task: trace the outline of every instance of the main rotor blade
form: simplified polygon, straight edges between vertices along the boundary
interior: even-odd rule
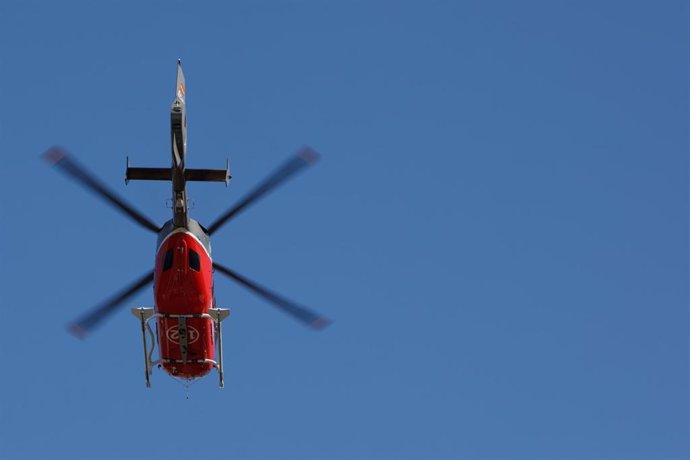
[[[255,293],[297,319],[314,329],[323,329],[330,325],[331,321],[324,317],[303,307],[298,305],[291,301],[246,278],[229,268],[214,262],[213,267],[222,273],[233,279]]]
[[[214,221],[208,228],[208,233],[212,234],[229,220],[239,213],[245,208],[256,201],[274,189],[303,168],[317,161],[319,157],[318,153],[309,147],[305,146],[297,152],[297,154],[285,163],[243,198],[240,202]]]
[[[148,273],[83,316],[77,321],[71,324],[68,328],[69,331],[80,338],[84,338],[90,331],[118,309],[122,304],[126,300],[148,285],[153,281],[154,275],[153,271]]]
[[[144,227],[156,233],[159,231],[159,227],[110,190],[103,183],[68,156],[67,152],[58,147],[52,147],[43,154],[43,158],[50,163],[58,167],[66,174],[74,179],[89,190],[103,198],[124,213]]]

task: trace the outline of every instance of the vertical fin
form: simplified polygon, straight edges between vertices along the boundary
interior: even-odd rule
[[[185,106],[185,95],[186,91],[185,80],[180,59],[178,59],[177,73],[176,92],[176,99],[181,105]]]

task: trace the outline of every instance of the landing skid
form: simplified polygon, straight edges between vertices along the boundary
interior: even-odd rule
[[[180,323],[184,324],[188,318],[205,318],[213,320],[217,339],[217,350],[218,356],[217,361],[206,359],[199,362],[209,364],[218,370],[219,378],[219,387],[224,388],[223,358],[222,355],[222,321],[230,315],[230,309],[213,308],[209,309],[207,314],[176,315],[156,313],[153,308],[140,307],[131,309],[132,314],[140,320],[145,366],[145,379],[147,388],[151,388],[150,378],[154,366],[159,365],[164,361],[160,360],[153,361],[152,357],[155,347],[155,336],[149,322],[153,318],[176,318]],[[200,360],[164,360],[171,363],[173,361],[183,363],[196,362]],[[150,348],[147,339],[147,331],[149,334],[151,343]]]

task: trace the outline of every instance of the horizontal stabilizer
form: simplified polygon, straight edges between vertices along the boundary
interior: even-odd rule
[[[151,180],[170,181],[172,177],[172,168],[151,168],[129,167],[126,170],[126,174],[125,181],[127,182],[131,180]]]
[[[171,181],[173,168],[153,168],[127,167],[125,181],[126,183],[132,180],[143,180],[166,181]],[[224,169],[184,169],[184,176],[186,181],[217,182],[224,182],[228,184],[231,178],[228,166]]]
[[[185,179],[188,181],[221,182],[228,184],[231,178],[229,173],[229,169],[185,169]]]

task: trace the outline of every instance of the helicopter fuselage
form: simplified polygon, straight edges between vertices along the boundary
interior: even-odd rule
[[[209,239],[203,228],[193,219],[188,219],[187,228],[174,226],[172,220],[165,224],[159,234],[156,254],[154,276],[154,294],[161,367],[174,377],[191,378],[202,377],[212,369],[215,356],[215,344],[214,323],[208,316],[208,309],[214,307],[213,284],[213,269]]]

